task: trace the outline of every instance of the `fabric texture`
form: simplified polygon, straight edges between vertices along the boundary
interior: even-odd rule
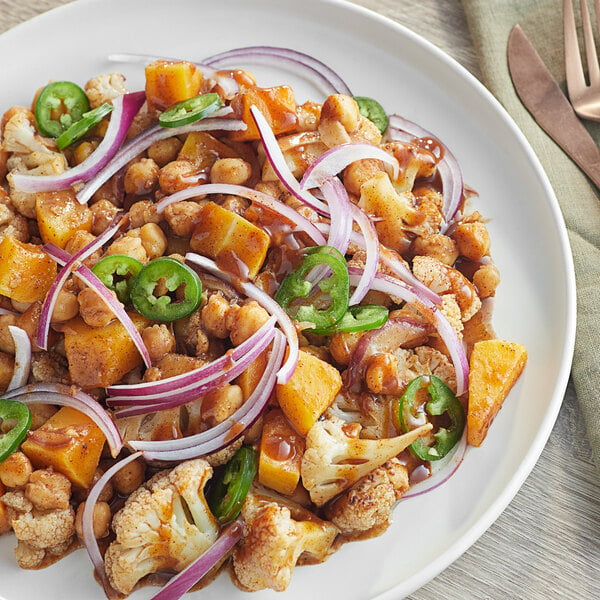
[[[483,82],[505,107],[526,136],[545,169],[559,202],[566,224],[574,260],[577,289],[577,323],[575,349],[571,375],[586,424],[596,469],[600,475],[600,198],[598,190],[568,157],[538,125],[520,101],[512,85],[507,63],[507,41],[512,28],[516,23],[521,26],[564,91],[566,90],[565,77],[562,22],[562,0],[462,0],[474,44],[479,57]],[[585,125],[596,140],[600,143],[600,124],[586,121]],[[580,24],[578,5],[575,1],[576,18]]]

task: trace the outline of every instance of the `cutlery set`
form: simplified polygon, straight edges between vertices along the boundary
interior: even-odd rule
[[[580,119],[600,121],[600,66],[597,55],[591,19],[586,0],[580,0],[583,36],[589,83],[587,83],[580,52],[573,6],[573,0],[563,0],[563,18],[566,74],[568,99],[519,25],[515,25],[509,36],[507,52],[509,70],[516,91],[524,105],[543,129],[574,161],[596,186],[600,188],[600,150]],[[600,31],[600,0],[594,0],[597,23]]]

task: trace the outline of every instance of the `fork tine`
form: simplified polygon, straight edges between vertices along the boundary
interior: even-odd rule
[[[585,90],[586,85],[581,57],[579,50],[573,5],[573,0],[563,0],[563,16],[564,38],[565,64],[567,85],[568,91],[572,101]]]
[[[587,3],[587,0],[580,0],[582,20],[584,37],[584,41],[590,85],[598,85],[600,82],[600,71],[591,21]]]

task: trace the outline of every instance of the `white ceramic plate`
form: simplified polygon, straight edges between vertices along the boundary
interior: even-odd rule
[[[433,578],[475,542],[509,503],[533,467],[549,435],[559,409],[568,378],[574,338],[574,276],[565,230],[555,198],[538,161],[515,125],[485,89],[459,65],[424,40],[389,20],[351,5],[333,0],[220,0],[215,2],[192,0],[83,0],[38,17],[0,37],[0,55],[15,58],[3,62],[0,78],[2,111],[13,104],[26,104],[40,85],[51,79],[70,79],[82,83],[94,75],[117,68],[105,59],[112,52],[137,52],[199,60],[215,52],[246,45],[288,46],[314,55],[336,69],[356,94],[377,97],[390,112],[398,112],[433,132],[450,147],[462,166],[466,182],[480,193],[475,207],[491,219],[492,252],[503,276],[496,303],[495,325],[499,336],[524,343],[530,354],[525,374],[506,402],[482,448],[471,450],[457,474],[444,486],[425,496],[399,503],[392,527],[380,538],[347,545],[323,565],[296,569],[289,590],[283,596],[270,592],[254,594],[258,598],[342,598],[349,600],[402,598]],[[35,572],[20,571],[13,560],[14,537],[4,536],[0,542],[0,596],[8,600],[59,600],[101,599],[105,596],[94,581],[85,550],[80,550],[46,570]],[[284,72],[252,67],[262,84],[291,83],[298,86],[298,97],[322,98],[316,91]],[[205,600],[247,598],[223,575],[200,594]],[[132,91],[142,84],[141,68],[124,67]],[[136,600],[150,597],[152,590],[146,589],[132,595]]]

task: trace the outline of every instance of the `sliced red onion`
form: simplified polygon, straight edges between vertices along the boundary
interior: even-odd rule
[[[384,325],[377,329],[369,331],[360,338],[352,354],[347,371],[347,385],[351,388],[356,388],[363,380],[369,360],[376,354],[384,352],[388,353],[400,348],[413,347],[422,343],[427,339],[430,329],[424,324],[415,318],[404,317],[402,318],[390,318]]]
[[[15,347],[14,370],[10,381],[7,387],[7,392],[23,386],[26,384],[30,373],[32,352],[31,343],[29,336],[22,328],[15,326],[9,324],[8,329],[13,339]]]
[[[16,315],[20,314],[15,311],[0,307],[0,315],[4,315],[8,314],[18,316]]]
[[[245,403],[227,419],[209,430],[190,436],[173,440],[145,441],[130,441],[131,448],[144,451],[144,458],[148,461],[157,461],[168,462],[186,460],[210,454],[219,450],[233,443],[257,420],[267,406],[276,383],[277,371],[283,361],[286,347],[286,338],[281,332],[277,330],[265,370],[258,384]]]
[[[81,163],[61,174],[41,176],[16,173],[12,175],[12,183],[17,190],[28,192],[54,191],[66,189],[72,186],[89,180],[108,164],[121,146],[134,117],[139,111],[145,100],[145,92],[135,92],[116,97],[113,101],[114,107],[107,130],[102,141],[90,156]]]
[[[36,334],[36,344],[41,349],[47,349],[48,337],[53,312],[60,292],[69,275],[86,259],[99,249],[114,236],[119,229],[122,223],[122,213],[117,213],[110,224],[103,233],[71,256],[53,282],[46,295],[42,308],[39,322]]]
[[[436,489],[450,479],[461,465],[467,450],[467,432],[466,427],[463,434],[456,447],[449,456],[448,461],[444,460],[444,465],[438,470],[426,479],[415,484],[410,488],[409,492],[403,495],[402,500],[417,497]]]
[[[292,375],[297,365],[299,353],[299,342],[296,328],[290,317],[274,299],[251,282],[238,280],[228,273],[221,270],[214,261],[206,257],[193,253],[188,253],[185,257],[187,261],[197,265],[204,270],[224,280],[228,283],[237,288],[248,297],[255,300],[270,314],[275,316],[287,339],[289,351],[287,358],[277,374],[277,383],[286,383]]]
[[[77,197],[80,203],[84,204],[88,202],[99,187],[122,168],[156,141],[196,131],[211,131],[215,130],[234,131],[243,129],[247,126],[240,120],[213,116],[177,128],[167,128],[156,125],[149,128],[127,142],[108,164],[96,174],[94,178],[89,180],[83,188],[78,192]]]
[[[347,85],[335,71],[319,60],[312,56],[289,48],[266,46],[251,46],[234,49],[214,55],[204,59],[203,64],[220,68],[225,64],[242,60],[259,64],[264,64],[276,66],[290,66],[294,71],[319,85],[328,94],[337,93],[352,96],[352,93]]]
[[[366,258],[363,273],[352,294],[349,301],[349,305],[355,305],[360,303],[368,292],[370,288],[377,271],[380,255],[380,246],[376,229],[368,215],[359,207],[351,202],[350,206],[352,213],[353,220],[357,223],[361,231],[363,244],[360,246],[364,248],[366,254]]]
[[[205,184],[187,188],[161,199],[155,206],[157,213],[162,213],[167,206],[176,202],[199,196],[211,194],[227,194],[240,196],[258,204],[279,215],[296,226],[300,230],[307,234],[316,245],[323,245],[327,243],[324,237],[314,224],[304,217],[291,207],[268,195],[248,187],[238,185],[214,183],[216,184]]]
[[[124,326],[141,355],[146,366],[150,367],[152,364],[149,353],[137,328],[125,310],[123,306],[111,292],[89,268],[82,264],[77,269],[74,273],[78,277],[98,294],[120,322]],[[71,257],[67,252],[51,244],[47,244],[44,248],[49,255],[57,262],[62,265],[66,264]]]
[[[33,383],[4,393],[3,398],[15,398],[26,404],[51,404],[71,407],[83,413],[95,422],[105,436],[113,458],[118,455],[123,446],[122,440],[118,430],[107,411],[100,405],[96,399],[76,387],[57,383]]]
[[[82,525],[83,541],[90,559],[93,563],[96,574],[100,580],[109,598],[116,597],[116,593],[110,584],[105,569],[104,560],[99,548],[94,532],[93,520],[94,510],[100,495],[103,491],[105,486],[118,471],[141,456],[140,452],[132,454],[116,463],[103,474],[92,487],[85,502],[82,517]]]
[[[469,365],[463,343],[444,315],[434,303],[417,291],[408,287],[400,281],[382,273],[377,273],[373,281],[371,289],[385,293],[393,297],[397,297],[407,303],[416,305],[433,324],[447,348],[456,372],[457,396],[461,396],[467,390],[469,374]],[[351,285],[357,285],[363,272],[359,269],[349,268]]]
[[[287,164],[275,135],[264,116],[256,106],[251,106],[250,111],[258,130],[268,160],[280,181],[289,192],[302,202],[324,215],[329,215],[329,207],[306,190],[303,190]]]
[[[346,254],[352,230],[354,212],[346,190],[341,181],[336,177],[331,177],[321,184],[321,190],[330,210],[330,217],[331,227],[327,243],[331,246],[339,250],[342,255]]]
[[[185,594],[212,569],[227,557],[242,537],[243,533],[243,519],[239,518],[226,526],[213,545],[187,567],[171,579],[159,592],[152,596],[150,600],[179,600]]]
[[[445,233],[451,224],[460,206],[463,195],[463,175],[457,160],[447,147],[443,144],[444,152],[438,163],[437,167],[442,183],[443,202],[442,213],[444,217],[444,222],[441,229],[441,233]],[[390,116],[390,124],[388,128],[388,136],[392,139],[409,142],[417,138],[431,138],[439,141],[437,137],[419,125],[404,118],[399,115],[395,114]]]
[[[355,161],[367,159],[374,159],[379,160],[391,166],[393,170],[393,178],[397,179],[399,172],[399,165],[398,160],[380,147],[364,142],[356,142],[339,145],[328,150],[319,157],[313,164],[309,166],[300,182],[301,189],[305,190],[320,186],[328,179],[338,174]]]

